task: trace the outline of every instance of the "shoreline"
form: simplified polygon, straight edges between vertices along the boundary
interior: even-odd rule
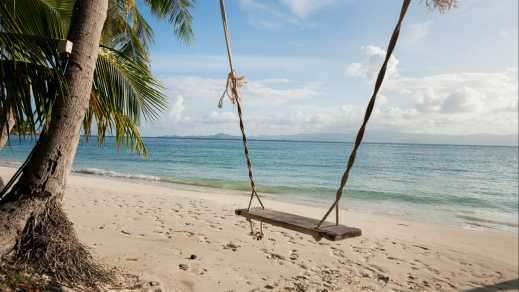
[[[407,221],[374,214],[366,214],[353,210],[341,211],[341,224],[362,228],[362,237],[336,242],[323,241],[316,242],[309,236],[265,225],[266,237],[260,241],[250,238],[248,222],[234,214],[234,209],[246,206],[248,199],[247,193],[195,187],[169,186],[94,176],[73,174],[68,179],[64,205],[81,239],[104,265],[118,267],[123,271],[151,281],[159,281],[163,291],[233,291],[271,290],[297,291],[298,287],[308,290],[325,289],[329,291],[386,290],[458,291],[512,282],[517,287],[518,261],[518,237],[510,232],[469,230],[446,226]],[[298,205],[265,199],[264,203],[270,208],[316,218],[323,215],[325,208]],[[14,168],[0,167],[0,175],[5,179],[14,172]]]
[[[347,201],[350,205],[345,207],[343,202],[341,208],[343,211],[359,213],[360,214],[370,214],[404,221],[445,226],[467,230],[491,230],[507,232],[519,236],[518,228],[519,226],[519,221],[511,222],[499,221],[477,216],[473,214],[466,214],[462,213],[455,215],[446,211],[441,211],[435,210],[436,215],[442,215],[442,212],[449,217],[440,220],[418,215],[422,211],[426,211],[423,205],[418,205],[418,210],[414,209],[410,203],[367,200],[363,200],[356,198],[349,198],[345,196],[342,201]],[[106,175],[102,174],[86,172],[83,170],[73,170],[74,175],[90,177],[97,177],[143,184],[150,184],[168,187],[172,189],[177,189],[200,192],[223,193],[234,196],[249,196],[248,191],[230,188],[185,182],[163,180],[159,178],[155,179],[151,179],[144,175],[135,175],[127,174],[131,177]],[[261,198],[276,202],[323,209],[327,209],[329,206],[325,200],[313,199],[303,196],[295,196],[291,193],[271,193],[259,191]],[[385,205],[374,208],[370,208],[374,205]],[[437,208],[442,207],[434,205],[430,207]],[[459,219],[454,222],[448,219]]]
[[[508,232],[518,236],[519,220],[505,221],[489,216],[482,216],[478,217],[476,212],[467,213],[461,210],[457,212],[445,209],[448,206],[432,205],[434,216],[429,215],[425,216],[421,214],[427,211],[432,212],[426,209],[425,203],[414,205],[413,203],[392,201],[352,198],[346,195],[341,202],[347,202],[347,206],[343,203],[341,208],[349,212],[355,212],[363,214],[371,214],[405,221],[446,226],[468,230],[491,230]],[[166,187],[191,191],[204,191],[214,193],[224,193],[236,195],[244,195],[249,191],[228,187],[219,187],[208,184],[170,179],[151,175],[139,174],[121,173],[114,171],[95,168],[84,168],[82,169],[73,169],[73,175],[104,178],[111,180],[126,181],[143,184],[161,185]],[[287,192],[273,193],[259,191],[262,198],[278,202],[318,208],[329,208],[328,202],[323,199],[311,199],[312,194],[295,194]],[[0,167],[16,168],[20,165],[19,161],[0,159]]]

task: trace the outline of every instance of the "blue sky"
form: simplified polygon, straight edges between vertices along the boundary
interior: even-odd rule
[[[397,18],[402,1],[348,0],[227,0],[226,3],[236,69],[240,75],[245,75],[249,82],[242,89],[247,127],[250,135],[313,133],[338,133],[357,129],[372,89],[373,78],[381,63],[389,37]],[[384,131],[436,134],[516,134],[518,130],[518,97],[517,80],[518,48],[518,0],[460,0],[457,8],[442,14],[427,8],[424,1],[413,1],[404,24],[399,42],[390,63],[390,69],[369,128]],[[220,133],[237,134],[239,130],[234,106],[227,99],[222,109],[217,109],[217,102],[225,87],[225,80],[228,70],[218,0],[198,0],[193,11],[195,39],[190,45],[181,44],[175,37],[167,23],[151,20],[155,33],[155,42],[152,48],[152,69],[166,87],[170,109],[158,120],[145,122],[142,127],[144,135],[202,135]]]

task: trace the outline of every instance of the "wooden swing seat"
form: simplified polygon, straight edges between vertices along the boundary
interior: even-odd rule
[[[257,208],[248,209],[236,209],[234,214],[250,219],[259,221],[276,226],[313,236],[317,240],[324,238],[331,241],[335,241],[342,240],[347,238],[356,237],[361,235],[361,230],[354,227],[350,227],[329,222],[325,222],[318,228],[315,227],[319,224],[319,220],[312,218],[302,216],[273,210]]]

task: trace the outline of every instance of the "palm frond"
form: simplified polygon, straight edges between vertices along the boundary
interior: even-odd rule
[[[5,32],[16,32],[28,35],[34,35],[45,36],[52,39],[64,39],[66,35],[66,27],[63,21],[64,17],[60,13],[64,11],[71,11],[75,1],[71,0],[3,0],[1,4],[2,8],[1,14],[0,29]]]
[[[91,127],[95,120],[97,128],[97,143],[99,146],[104,144],[106,135],[110,135],[115,134],[115,141],[117,146],[124,145],[135,151],[137,153],[144,156],[148,156],[148,152],[136,123],[128,116],[116,108],[110,108],[110,106],[104,103],[102,99],[94,92],[92,92],[90,100],[90,105],[83,121],[83,126],[84,132],[87,138],[92,134]]]
[[[36,62],[31,62],[14,58],[8,59],[0,58],[0,128],[3,128],[7,123],[8,112],[14,118],[17,124],[24,125],[28,132],[36,133],[40,129],[42,129],[49,117],[55,97],[66,93],[66,85],[63,74],[58,68]]]
[[[59,16],[62,21],[65,20],[70,20],[76,0],[31,0],[34,1],[38,1],[42,3],[42,5],[47,5],[48,9],[54,11],[55,14]],[[64,27],[68,27],[69,22],[66,22],[67,25]]]
[[[105,24],[103,31],[102,45],[121,51],[125,51],[132,54],[135,57],[148,60],[148,47],[153,38],[153,31],[151,27],[141,14],[133,2],[115,0],[109,2],[109,16]]]
[[[99,54],[98,61],[96,65],[93,90],[108,104],[119,109],[133,120],[138,122],[141,114],[147,119],[153,119],[158,117],[158,113],[166,109],[167,105],[167,100],[165,96],[162,92],[162,87],[156,79],[154,79],[147,63],[143,63],[138,59],[131,58],[126,56],[120,52],[107,47],[102,47]]]
[[[144,0],[144,2],[148,4],[152,13],[161,19],[167,19],[173,27],[175,34],[183,41],[187,43],[191,41],[193,36],[192,27],[192,16],[190,11],[194,5],[194,0]]]
[[[141,115],[146,119],[152,119],[158,117],[158,113],[166,108],[166,98],[162,93],[162,87],[153,77],[147,63],[140,62],[140,60],[128,57],[116,50],[102,46],[99,54],[94,75],[94,84],[91,96],[90,105],[83,121],[83,127],[85,135],[89,136],[93,133],[91,129],[94,122],[97,127],[97,141],[99,145],[103,144],[106,135],[115,135],[115,141],[117,145],[127,145],[141,155],[147,155],[148,153],[141,136],[138,127]]]
[[[66,57],[58,52],[57,42],[66,38],[75,0],[5,0],[0,2],[0,127],[5,121],[4,112],[12,111],[17,123],[23,131],[28,128],[33,134],[44,128],[50,118],[55,98],[66,94],[66,85],[63,74],[66,63]],[[98,143],[103,144],[106,135],[115,135],[116,145],[128,145],[139,154],[148,155],[138,128],[141,118],[152,119],[157,118],[159,113],[166,109],[167,103],[160,84],[153,76],[150,67],[148,49],[153,37],[153,30],[139,10],[134,0],[111,0],[109,16],[103,30],[103,35],[95,71],[90,104],[83,121],[83,131],[88,136],[92,135],[92,126],[96,126]],[[192,38],[191,24],[192,18],[189,10],[193,4],[193,0],[145,0],[155,15],[169,20],[178,36],[186,42]]]
[[[28,132],[34,133],[43,127],[49,115],[56,94],[64,94],[66,90],[65,81],[60,69],[63,64],[63,59],[56,48],[58,41],[64,37],[65,30],[58,11],[44,1],[36,0],[8,0],[0,2],[0,113],[0,128],[7,126],[7,113],[13,116],[17,125],[24,128]],[[64,6],[67,1],[62,1]]]

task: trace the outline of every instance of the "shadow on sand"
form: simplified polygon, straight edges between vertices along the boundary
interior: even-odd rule
[[[491,285],[484,286],[470,289],[463,291],[466,292],[486,292],[503,291],[507,291],[511,290],[515,291],[519,289],[519,278],[517,279],[511,280],[498,283]]]

